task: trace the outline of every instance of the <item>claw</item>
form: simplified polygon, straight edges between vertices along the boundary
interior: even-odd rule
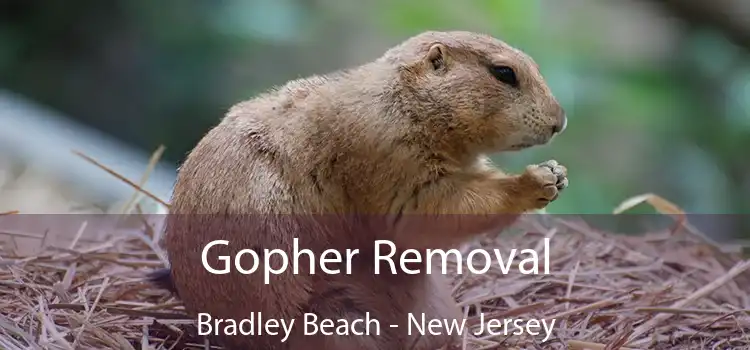
[[[559,165],[557,161],[555,160],[549,160],[541,164],[547,166],[553,168],[557,167]]]

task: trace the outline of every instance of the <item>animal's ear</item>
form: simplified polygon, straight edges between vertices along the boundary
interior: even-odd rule
[[[425,62],[431,69],[436,70],[442,69],[446,66],[447,58],[447,50],[446,46],[440,43],[434,43],[430,48],[427,53],[425,57]]]

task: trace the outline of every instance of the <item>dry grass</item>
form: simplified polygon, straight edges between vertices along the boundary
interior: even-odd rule
[[[522,234],[487,238],[469,245],[464,249],[488,248],[506,252],[512,248],[540,249],[544,237],[551,237],[549,275],[502,274],[497,268],[483,275],[456,275],[453,293],[475,329],[479,326],[476,312],[483,312],[487,318],[512,318],[556,320],[553,337],[542,343],[543,335],[481,335],[465,339],[466,347],[472,349],[731,349],[750,348],[750,276],[750,262],[728,253],[722,253],[682,220],[677,230],[649,233],[635,238],[596,231],[579,220],[534,216],[520,224]],[[132,228],[125,233],[114,233],[100,242],[83,243],[80,233],[64,246],[50,247],[43,253],[32,256],[15,256],[10,250],[2,255],[0,275],[0,349],[158,349],[207,348],[178,303],[166,293],[144,282],[144,275],[163,265],[162,255],[155,246],[159,231]],[[677,207],[666,207],[652,197],[640,197],[667,214],[680,216]]]

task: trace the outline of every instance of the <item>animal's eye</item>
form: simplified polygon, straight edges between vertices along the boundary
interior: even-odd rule
[[[502,82],[514,87],[518,87],[518,82],[517,77],[513,69],[507,66],[490,66],[490,71],[495,78]]]

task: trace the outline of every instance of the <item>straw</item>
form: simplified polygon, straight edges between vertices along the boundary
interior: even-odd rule
[[[456,264],[450,264],[453,295],[467,317],[470,332],[464,336],[463,349],[660,349],[665,350],[750,348],[750,285],[747,277],[750,262],[724,251],[690,227],[683,216],[678,215],[677,226],[663,232],[645,232],[636,238],[594,230],[574,220],[537,216],[519,223],[520,234],[487,235],[461,249],[541,249],[543,238],[550,238],[549,275],[524,275],[513,269],[506,275],[496,266],[483,275],[455,274]],[[145,281],[145,275],[166,264],[152,232],[114,236],[105,241],[85,243],[80,237],[86,226],[82,225],[74,239],[62,248],[51,247],[36,256],[14,256],[9,252],[2,254],[0,276],[0,349],[206,349],[205,340],[197,335],[192,319],[186,316],[179,300]],[[485,324],[490,319],[555,320],[552,335],[546,342],[543,328],[539,334],[473,334],[482,326],[478,313],[484,313]],[[141,194],[167,205],[132,181],[127,182]],[[26,232],[27,236],[46,237],[44,232]],[[649,204],[668,202],[651,196]],[[667,206],[669,215],[676,215],[677,209]]]

